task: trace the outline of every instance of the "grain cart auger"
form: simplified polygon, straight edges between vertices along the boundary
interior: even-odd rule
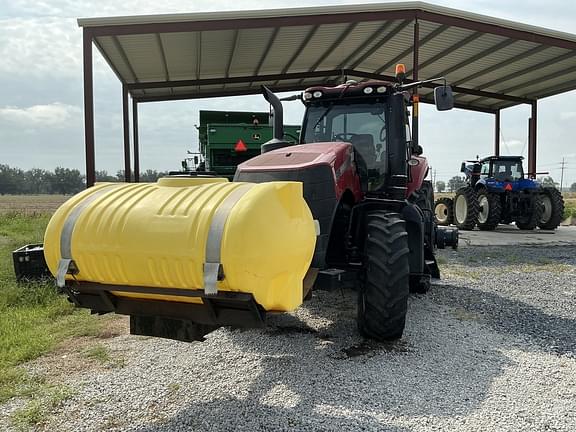
[[[531,177],[539,173],[529,173],[527,178],[524,174],[521,156],[491,156],[485,158],[462,163],[461,170],[466,176],[467,185],[457,191],[453,201],[449,198],[442,198],[435,202],[435,212],[438,224],[447,225],[452,222],[460,229],[470,230],[477,226],[481,230],[494,230],[500,223],[509,224],[513,221],[520,230],[532,230],[538,227],[544,230],[554,230],[560,225],[564,211],[564,202],[561,192],[553,187],[545,187]]]
[[[299,96],[307,109],[298,146],[283,140],[281,101],[265,87],[263,93],[274,109],[274,139],[262,145],[262,154],[240,165],[231,184],[224,179],[206,177],[161,179],[158,184],[100,184],[72,198],[55,213],[45,235],[45,255],[51,271],[74,304],[97,313],[113,312],[130,315],[132,333],[195,341],[219,326],[250,327],[264,326],[267,312],[291,311],[301,305],[316,269],[329,267],[348,270],[359,276],[358,327],[363,335],[380,340],[398,339],[403,334],[409,291],[426,292],[432,277],[440,277],[434,254],[435,247],[457,246],[457,229],[437,229],[433,215],[433,192],[429,182],[423,181],[429,168],[420,147],[407,139],[409,89],[423,83],[402,84],[403,73],[398,74],[399,82],[370,81],[362,83],[351,82],[335,87],[312,87]],[[435,89],[436,106],[440,111],[452,108],[452,90],[445,85]]]

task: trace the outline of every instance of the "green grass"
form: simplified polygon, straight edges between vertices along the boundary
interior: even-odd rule
[[[87,358],[98,362],[103,364],[108,363],[111,359],[110,353],[106,347],[102,345],[96,345],[91,347],[84,351],[83,355]]]
[[[27,243],[42,242],[43,234],[50,215],[27,215],[15,213],[0,214],[0,403],[16,396],[30,396],[41,390],[45,384],[43,378],[33,377],[17,367],[23,363],[36,358],[52,350],[62,341],[73,336],[98,336],[103,321],[91,315],[85,310],[75,310],[65,297],[58,294],[52,282],[17,284],[15,280],[11,254],[13,250]],[[33,417],[34,412],[32,408],[29,415]]]
[[[571,216],[576,219],[576,199],[574,198],[565,198],[565,204],[564,219],[566,219]]]
[[[60,406],[75,393],[73,390],[66,386],[50,386],[44,388],[23,407],[15,411],[11,416],[11,422],[17,429],[26,430],[33,426],[39,425],[45,422],[49,414]]]

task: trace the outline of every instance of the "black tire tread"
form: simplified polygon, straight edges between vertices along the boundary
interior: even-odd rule
[[[462,230],[473,230],[476,225],[477,221],[478,209],[478,202],[477,195],[474,189],[470,186],[466,186],[461,188],[457,191],[453,202],[454,210],[453,212],[454,216],[454,222],[457,227]],[[466,217],[464,221],[460,222],[456,220],[456,213],[455,209],[457,200],[460,195],[462,195],[465,197],[467,204],[467,213]]]
[[[399,214],[381,211],[375,211],[367,214],[365,254],[365,268],[362,279],[362,284],[359,294],[358,317],[358,327],[361,334],[366,337],[381,341],[399,339],[402,335],[404,330],[409,292],[409,259],[408,236],[405,225]]]
[[[500,196],[497,194],[491,193],[486,190],[481,190],[477,192],[478,200],[479,203],[481,196],[486,196],[489,204],[489,212],[488,217],[485,223],[477,223],[479,229],[485,231],[489,231],[493,230],[497,227],[500,222],[502,209],[501,207]]]
[[[551,216],[549,220],[545,222],[539,221],[538,225],[541,229],[546,230],[553,230],[557,228],[562,221],[565,207],[564,199],[561,193],[558,189],[550,187],[546,187],[542,189],[541,195],[545,194],[549,196],[552,206],[552,212]]]
[[[543,209],[541,200],[539,196],[540,195],[536,195],[534,203],[534,207],[530,213],[521,218],[516,218],[516,226],[521,230],[533,230],[537,227],[542,215]]]

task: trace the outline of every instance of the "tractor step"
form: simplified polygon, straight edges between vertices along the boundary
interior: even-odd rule
[[[339,269],[325,269],[318,272],[318,275],[313,289],[319,290],[330,291],[347,287],[354,287],[356,280],[356,273]]]

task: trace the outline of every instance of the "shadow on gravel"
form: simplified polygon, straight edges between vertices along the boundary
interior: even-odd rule
[[[133,429],[142,432],[165,432],[179,430],[218,431],[254,431],[265,430],[292,431],[408,431],[410,422],[429,416],[461,417],[475,411],[482,406],[492,383],[510,363],[489,338],[474,334],[474,327],[442,314],[442,307],[418,298],[411,300],[409,324],[404,340],[390,344],[380,344],[364,340],[357,335],[354,311],[343,307],[354,301],[354,295],[322,294],[322,300],[312,300],[306,308],[306,323],[314,323],[315,317],[330,318],[331,325],[318,325],[318,330],[305,323],[303,319],[289,315],[273,316],[268,329],[257,331],[231,331],[226,334],[241,359],[245,352],[260,359],[258,365],[240,361],[228,365],[239,376],[247,376],[246,388],[228,388],[229,383],[217,374],[209,376],[209,389],[196,396],[194,386],[182,389],[197,402],[189,402],[174,416],[160,423]],[[215,356],[221,363],[219,345],[215,345]],[[204,372],[188,370],[188,375]]]
[[[505,333],[515,336],[525,337],[537,344],[545,351],[560,354],[576,355],[576,320],[552,315],[546,313],[536,307],[518,300],[511,299],[492,292],[483,291],[462,286],[437,284],[431,294],[434,301],[447,306],[460,308],[479,317],[480,321],[487,324],[499,333]]]

